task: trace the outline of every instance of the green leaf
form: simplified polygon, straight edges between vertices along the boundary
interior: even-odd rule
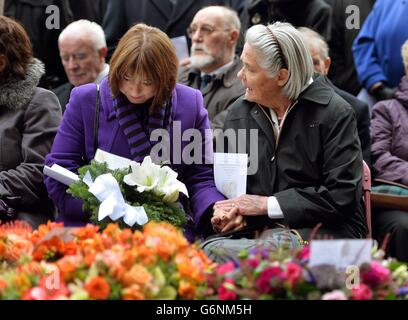
[[[170,286],[166,286],[159,292],[156,298],[158,300],[175,300],[177,296],[177,292],[174,288]]]

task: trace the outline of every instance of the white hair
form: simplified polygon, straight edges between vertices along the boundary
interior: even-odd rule
[[[264,25],[256,25],[247,30],[246,37],[246,41],[258,54],[258,63],[267,73],[270,77],[274,77],[280,69],[284,68],[288,70],[289,75],[288,80],[283,89],[283,93],[287,98],[295,100],[307,85],[313,74],[313,63],[311,55],[304,42],[300,33],[290,23],[275,22],[274,24],[266,26]]]
[[[299,27],[298,30],[301,33],[306,44],[314,48],[319,49],[320,49],[320,55],[322,59],[327,59],[329,56],[329,47],[327,43],[323,37],[320,34],[313,30],[309,28],[305,27]]]
[[[224,17],[225,20],[224,20],[226,27],[229,27],[238,31],[239,33],[241,29],[241,22],[239,17],[236,11],[231,8],[222,6],[218,6],[222,9]]]
[[[408,68],[408,40],[406,40],[403,45],[401,49],[402,59],[403,57],[403,63],[405,68]]]
[[[89,37],[92,43],[94,48],[97,50],[107,47],[106,41],[105,34],[101,26],[94,22],[88,20],[82,19],[73,22],[66,27],[60,34],[58,40],[60,42],[64,40],[67,36],[74,35],[78,36],[79,35],[85,35]]]
[[[211,6],[206,6],[200,9],[197,13],[208,9],[213,10],[219,10],[223,18],[224,23],[225,27],[234,29],[238,31],[238,33],[241,29],[241,22],[237,12],[233,9],[229,7],[225,6],[215,5],[209,5]]]

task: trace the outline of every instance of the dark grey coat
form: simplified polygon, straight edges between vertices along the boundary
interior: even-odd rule
[[[45,210],[49,209],[47,192],[43,183],[43,168],[45,156],[50,150],[61,119],[61,109],[56,96],[50,91],[36,87],[45,68],[37,59],[35,63],[30,65],[26,79],[5,84],[0,86],[0,198],[16,197],[12,204],[15,209],[23,211],[46,213]]]
[[[247,194],[270,196],[274,195],[277,199],[284,215],[284,221],[289,227],[298,229],[315,227],[318,223],[322,223],[324,228],[346,237],[363,237],[367,232],[362,197],[362,154],[357,131],[355,115],[349,104],[336,94],[319,76],[300,96],[297,103],[288,114],[284,122],[277,143],[269,121],[259,105],[240,98],[230,108],[224,129],[258,129],[258,141],[254,144],[257,150],[250,149],[251,144],[248,132],[245,143],[250,157],[258,166],[256,173],[247,177]],[[249,219],[249,224],[266,223],[272,221],[266,217]]]

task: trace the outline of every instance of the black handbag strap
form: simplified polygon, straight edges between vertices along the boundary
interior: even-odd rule
[[[100,104],[100,88],[98,84],[97,86],[96,105],[94,123],[94,152],[95,154],[98,147],[98,136],[99,122]]]

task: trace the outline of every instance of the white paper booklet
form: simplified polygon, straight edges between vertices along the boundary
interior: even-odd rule
[[[51,167],[47,166],[44,166],[43,173],[48,176],[68,186],[69,186],[73,183],[79,180],[79,179],[78,175],[62,167],[57,164],[53,164]]]
[[[247,175],[248,154],[222,153],[214,153],[214,171],[215,183],[218,190],[228,198],[235,198],[246,193]]]
[[[363,263],[371,261],[371,255],[372,241],[368,239],[354,239],[350,240],[315,240],[311,241],[311,245],[310,266],[327,265],[332,265],[344,270],[349,266],[359,266]]]
[[[176,52],[177,56],[180,61],[184,59],[189,57],[189,53],[187,39],[185,36],[181,36],[177,37],[171,38],[171,40],[176,50]]]
[[[128,168],[130,166],[131,160],[120,156],[115,155],[111,153],[98,149],[97,150],[94,159],[98,162],[107,162],[108,166],[108,168],[112,170]]]
[[[51,167],[47,166],[44,166],[43,173],[48,176],[68,186],[75,182],[79,180],[78,175],[62,167],[57,164],[53,164]],[[109,169],[113,170],[125,168],[129,167],[131,160],[123,157],[118,156],[108,152],[98,149],[95,155],[94,159],[98,162],[107,162]]]

